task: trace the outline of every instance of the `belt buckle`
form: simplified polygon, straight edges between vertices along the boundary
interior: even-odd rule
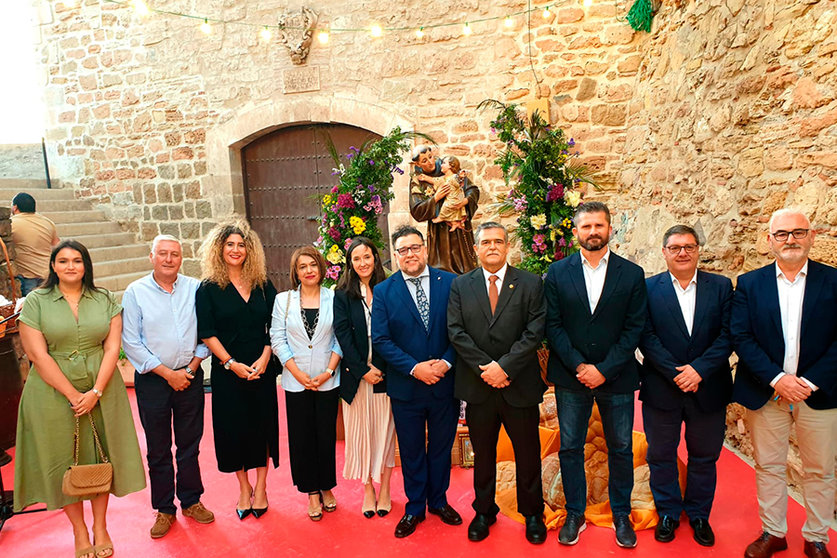
[[[70,353],[69,353],[67,358],[70,360],[75,360],[80,354],[78,350],[74,350]]]

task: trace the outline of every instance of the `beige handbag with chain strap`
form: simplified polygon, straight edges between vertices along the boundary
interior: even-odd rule
[[[63,493],[68,496],[83,498],[109,492],[111,488],[113,473],[113,467],[104,453],[92,415],[88,413],[97,450],[101,462],[96,464],[78,465],[79,447],[79,417],[75,417],[73,465],[68,468],[63,477],[62,488]]]

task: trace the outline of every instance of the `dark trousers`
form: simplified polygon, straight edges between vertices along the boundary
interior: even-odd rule
[[[338,411],[339,388],[326,391],[305,390],[300,392],[285,392],[290,464],[293,482],[299,491],[305,493],[333,489],[336,485],[336,423]]]
[[[717,480],[716,464],[722,448],[725,432],[725,409],[707,413],[701,410],[692,397],[686,398],[682,407],[674,410],[661,410],[644,403],[642,410],[648,444],[647,457],[650,473],[650,485],[658,514],[671,516],[677,519],[684,510],[690,519],[708,519],[711,511]],[[684,422],[688,461],[685,496],[681,494],[677,464],[677,451],[681,435],[681,426]]]
[[[517,509],[523,516],[542,515],[544,509],[541,473],[539,426],[539,410],[537,405],[526,407],[513,407],[504,400],[500,390],[495,390],[487,401],[479,404],[467,403],[466,416],[474,454],[474,482],[475,498],[472,506],[477,513],[488,515],[496,515],[499,509],[495,502],[497,444],[500,427],[504,426],[513,446],[516,468]]]
[[[200,441],[203,435],[205,398],[203,390],[203,374],[200,368],[187,389],[175,392],[163,378],[151,372],[144,374],[135,373],[135,390],[140,419],[146,436],[148,462],[152,507],[162,513],[174,514],[176,510],[174,503],[175,490],[182,509],[187,508],[199,502],[204,491],[198,461]],[[175,471],[172,459],[172,430],[175,437],[177,470],[175,483]]]
[[[584,515],[587,500],[586,477],[584,467],[584,450],[593,401],[597,403],[602,420],[603,429],[608,452],[608,463],[609,477],[608,490],[611,509],[614,515],[628,515],[631,511],[631,495],[633,484],[632,430],[634,409],[634,393],[608,393],[597,390],[575,391],[556,389],[556,395],[560,435],[559,457],[567,512]]]
[[[405,514],[424,516],[426,507],[441,508],[447,504],[446,492],[450,482],[451,450],[456,434],[456,430],[459,414],[459,400],[452,398],[437,398],[429,393],[421,393],[409,401],[392,399],[392,408],[400,452],[405,493],[409,501],[405,507]]]

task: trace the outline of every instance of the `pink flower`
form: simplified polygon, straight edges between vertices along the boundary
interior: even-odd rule
[[[340,231],[335,227],[331,227],[328,232],[328,234],[335,242],[339,242],[340,238],[341,238]]]
[[[339,185],[335,185],[331,190],[331,193],[338,193],[339,189]]]
[[[338,280],[341,270],[341,266],[337,265],[333,265],[326,270],[325,277],[332,280]]]
[[[356,206],[355,202],[351,194],[339,194],[338,197],[337,206],[340,208],[345,208],[349,209],[357,207]]]
[[[347,238],[345,242],[344,243],[344,250],[348,250],[349,247],[353,240],[352,238]]]

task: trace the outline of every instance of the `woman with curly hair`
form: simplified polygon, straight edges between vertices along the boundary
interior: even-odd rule
[[[259,519],[269,509],[266,488],[267,467],[270,461],[278,468],[278,411],[276,382],[277,370],[271,364],[271,349],[268,331],[276,290],[267,277],[264,252],[258,236],[244,220],[218,224],[201,245],[202,281],[196,295],[196,308],[198,320],[198,335],[213,353],[211,373],[213,430],[216,456],[220,472],[234,472],[241,487],[235,511],[241,521],[250,514]],[[256,468],[256,483],[252,485],[247,472]]]

